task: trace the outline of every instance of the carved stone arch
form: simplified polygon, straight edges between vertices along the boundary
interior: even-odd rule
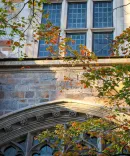
[[[95,104],[87,102],[80,101],[74,100],[67,99],[63,100],[58,100],[44,103],[24,109],[5,115],[2,117],[0,117],[0,150],[12,141],[21,136],[25,136],[26,134],[27,140],[33,140],[31,139],[30,139],[35,132],[54,127],[55,125],[60,123],[65,124],[71,121],[85,121],[86,119],[94,117],[98,118],[105,118],[109,115],[110,111],[105,108],[101,105],[99,104]],[[25,151],[25,156],[30,156],[29,152],[32,147],[27,144],[27,148]]]
[[[49,141],[48,143],[45,139],[45,142],[41,143],[38,144],[32,147],[29,152],[29,155],[32,155],[36,153],[39,154],[41,149],[46,146],[48,146],[53,149],[52,146],[52,145]]]
[[[17,155],[19,154],[24,155],[25,152],[24,151],[23,147],[19,144],[12,141],[8,142],[10,143],[4,145],[1,149],[1,152],[3,155],[7,148],[8,149],[10,147],[14,147],[12,148],[16,149]]]
[[[1,151],[0,155],[1,154],[4,156],[7,149],[11,148],[11,147],[15,149],[16,151],[16,156],[18,155],[23,156],[24,156],[24,152],[25,153],[23,149],[20,147],[18,147],[20,146],[12,142],[8,143],[10,144],[7,144],[4,146],[3,147],[1,150]]]
[[[76,120],[83,121],[91,117],[105,117],[108,113],[108,111],[104,109],[101,105],[88,104],[87,102],[84,102],[72,100],[58,100],[56,101],[48,102],[35,106],[11,113],[0,118],[0,136],[1,140],[0,141],[0,145],[13,139],[19,137],[19,135],[24,135],[28,133],[28,132],[32,132],[43,129],[47,128],[52,127],[59,123],[67,123],[67,122]]]

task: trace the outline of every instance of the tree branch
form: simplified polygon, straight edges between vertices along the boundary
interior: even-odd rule
[[[14,17],[10,18],[7,22],[8,22],[13,19],[17,17],[22,11],[28,3],[30,0],[29,0],[25,3],[24,4],[22,8]]]

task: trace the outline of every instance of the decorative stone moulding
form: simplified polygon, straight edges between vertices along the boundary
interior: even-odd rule
[[[60,117],[61,114],[60,111],[56,111],[58,112],[54,112],[52,113],[54,118],[56,118]]]
[[[89,114],[86,114],[86,116],[89,120],[89,118],[93,118],[93,115]]]
[[[36,120],[39,122],[44,120],[44,114],[42,115],[38,115],[36,116]]]
[[[23,126],[27,125],[28,121],[26,117],[24,120],[23,118],[20,122],[21,125]]]
[[[7,114],[2,117],[0,117],[0,147],[7,142],[12,141],[16,138],[18,138],[25,135],[35,133],[40,130],[40,131],[54,127],[57,124],[65,124],[71,121],[84,121],[88,118],[95,117],[100,117],[105,118],[105,116],[108,116],[109,112],[108,110],[102,108],[102,105],[98,104],[96,104],[80,101],[68,99],[63,99],[65,100],[58,100],[49,102],[45,102],[41,104],[26,108],[27,109],[22,109],[19,111]]]
[[[13,130],[12,125],[7,125],[9,126],[4,127],[5,132],[9,132]]]
[[[77,112],[71,111],[69,113],[70,118],[71,117],[76,117],[77,116]]]

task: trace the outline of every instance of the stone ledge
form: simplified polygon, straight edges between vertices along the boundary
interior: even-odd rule
[[[63,67],[70,66],[70,67],[74,64],[66,62],[63,60],[39,60],[35,59],[37,60],[32,59],[34,60],[29,60],[25,61],[27,60],[20,61],[16,60],[12,61],[8,60],[8,61],[1,60],[0,63],[0,68],[5,68],[25,66],[32,67],[58,67],[56,66]],[[130,58],[105,58],[103,59],[98,59],[98,61],[97,62],[93,61],[90,64],[94,65],[99,64],[97,65],[102,66],[114,64],[130,64]],[[75,66],[81,66],[83,65],[82,61],[81,63],[75,64]],[[86,64],[87,66],[87,62],[86,60]]]

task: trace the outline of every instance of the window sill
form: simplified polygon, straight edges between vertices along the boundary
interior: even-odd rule
[[[115,30],[115,28],[113,27],[108,27],[104,28],[91,28],[91,31],[94,32],[111,32]]]
[[[80,28],[74,29],[76,28],[72,29],[65,29],[65,32],[68,33],[80,33],[88,31],[88,28]]]

